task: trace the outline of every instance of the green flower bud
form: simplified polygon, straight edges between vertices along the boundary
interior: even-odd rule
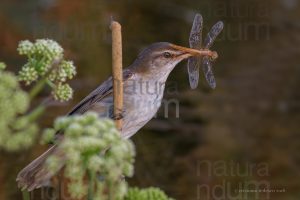
[[[134,173],[134,168],[132,164],[130,163],[124,163],[123,167],[123,171],[122,169],[124,175],[128,177],[132,177]]]
[[[72,137],[76,137],[81,135],[83,131],[83,127],[78,123],[72,123],[71,125],[70,123],[70,127],[69,125],[65,132],[66,135]]]
[[[139,189],[135,187],[129,189],[126,196],[125,195],[125,200],[175,200],[171,198],[170,198],[162,191],[160,189],[151,187],[146,189]]]
[[[77,151],[76,150],[78,141],[74,139],[64,139],[64,141],[60,144],[62,149],[67,152]]]
[[[0,100],[0,117],[1,121],[8,123],[12,123],[10,122],[15,118],[17,114],[12,103],[13,102],[10,102],[7,98],[11,98],[11,96],[10,95],[14,95],[12,94],[7,96],[9,97],[4,97],[7,99],[4,99]]]
[[[109,142],[110,143],[120,138],[120,135],[116,134],[118,132],[107,131],[111,134],[103,134],[103,139]]]
[[[71,117],[67,118],[69,117],[59,117],[55,120],[54,125],[55,130],[59,131],[60,130],[66,129],[69,125],[71,122],[72,117],[71,119]]]
[[[124,157],[124,153],[126,153],[125,151],[127,150],[125,146],[125,149],[123,143],[119,142],[118,143],[114,143],[114,144],[110,149],[110,151],[109,151],[111,155],[118,158],[122,158]],[[122,147],[123,145],[123,149]]]
[[[85,172],[80,164],[76,163],[76,165],[67,165],[67,167],[65,169],[65,173],[64,173],[66,177],[71,179],[74,180],[79,180],[83,178],[85,174]]]
[[[6,88],[10,88],[13,89],[18,87],[19,86],[17,78],[12,74],[8,72],[5,72],[5,75],[2,75],[0,80],[0,84],[4,85]]]
[[[62,56],[63,52],[63,50],[61,46],[56,42],[52,40],[48,39],[37,39],[34,45],[35,51],[36,53],[45,55],[48,59],[52,59],[57,58]]]
[[[27,117],[20,117],[15,120],[13,128],[16,130],[19,130],[24,129],[29,125],[29,121],[28,121]]]
[[[126,151],[128,156],[127,157],[131,158],[135,157],[136,153],[135,147],[132,141],[131,140],[127,140],[122,138],[123,141],[126,146],[127,151],[126,149]]]
[[[23,113],[29,108],[29,104],[30,102],[28,94],[23,91],[16,91],[14,97],[10,100],[12,100],[15,107],[14,107],[16,112],[19,113]]]
[[[76,74],[76,69],[72,61],[62,61],[60,67],[61,68],[63,72],[63,76],[69,78],[67,79],[72,79]]]
[[[79,182],[72,182],[68,185],[68,189],[72,198],[79,199],[80,199],[87,195],[87,186],[82,183],[83,182],[77,181]]]
[[[93,155],[93,157],[92,155],[90,159],[89,157],[88,164],[88,169],[89,169],[95,172],[99,171],[104,166],[105,162],[105,160],[101,157],[97,155]]]
[[[48,170],[54,174],[60,170],[62,164],[61,159],[56,156],[50,156],[46,161],[46,163]]]
[[[93,124],[99,119],[98,116],[98,114],[94,112],[87,112],[84,116],[84,125]]]
[[[20,71],[18,76],[20,81],[23,81],[27,84],[25,85],[28,85],[34,81],[36,81],[38,78],[38,73],[35,69],[31,67],[27,64],[20,70],[22,71]]]
[[[105,118],[107,119],[103,119],[103,123],[105,123],[108,128],[112,128],[116,129],[116,128],[115,124],[113,120],[109,119]]]
[[[68,153],[68,159],[67,163],[68,162],[71,164],[76,165],[80,164],[81,160],[81,157],[80,152],[74,151],[75,150],[71,151]]]
[[[0,62],[0,70],[4,70],[6,68],[6,64],[2,62]]]
[[[95,122],[94,125],[99,131],[101,135],[102,133],[107,131],[107,127],[105,123],[102,121],[99,120]]]
[[[52,129],[45,129],[42,136],[42,143],[46,144],[49,143],[53,142],[55,138],[56,131]]]
[[[88,135],[93,136],[98,136],[99,134],[99,130],[94,126],[89,125],[91,126],[87,126],[84,128],[84,132]]]
[[[126,194],[128,190],[127,191],[128,186],[126,182],[124,181],[120,181],[120,182],[117,188],[116,189],[115,193],[117,194],[116,197],[116,199],[123,199],[123,198]]]
[[[130,188],[127,193],[125,197],[125,200],[141,200],[141,192],[138,188],[134,187],[132,188]]]
[[[66,101],[70,100],[73,96],[73,89],[67,84],[60,84],[62,83],[58,84],[58,85],[53,92],[54,96],[55,99],[58,100],[62,101]]]
[[[33,43],[29,42],[31,41],[25,40],[24,41],[20,41],[18,46],[17,51],[18,51],[20,55],[29,55],[33,53],[34,47]]]
[[[36,61],[33,65],[32,63],[32,65],[38,73],[40,76],[44,76],[50,69],[51,65],[51,63],[50,65],[51,61],[41,60]]]
[[[79,143],[77,145],[77,149],[83,153],[88,152],[100,153],[100,150],[104,149],[107,145],[106,144],[103,140],[94,138],[95,137],[83,136],[80,139]]]

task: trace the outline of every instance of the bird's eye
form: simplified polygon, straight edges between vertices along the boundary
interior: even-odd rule
[[[164,52],[163,56],[166,58],[168,58],[172,57],[172,54],[168,52]]]

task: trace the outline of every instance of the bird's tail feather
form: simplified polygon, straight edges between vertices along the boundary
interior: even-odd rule
[[[45,163],[47,159],[50,155],[60,155],[61,153],[57,147],[56,145],[55,145],[50,148],[44,153],[33,161],[23,169],[21,170],[17,176],[18,187],[23,189],[24,190],[32,191],[34,189],[39,188],[43,186],[49,182],[51,178],[54,174],[48,170],[46,165],[45,164]],[[63,167],[64,163],[65,162],[61,162],[60,164],[61,166],[59,167]]]

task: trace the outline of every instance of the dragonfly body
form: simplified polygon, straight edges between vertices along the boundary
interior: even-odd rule
[[[202,37],[203,23],[203,19],[201,15],[200,14],[196,14],[190,34],[189,43],[190,47],[195,49],[202,50],[209,50],[216,38],[220,33],[222,30],[224,26],[223,22],[219,21],[212,27],[204,41],[204,45],[202,45]],[[197,88],[199,80],[199,70],[201,64],[204,72],[204,74],[206,79],[211,88],[215,88],[216,87],[216,83],[212,70],[212,61],[216,59],[217,57],[217,53],[216,56],[212,56],[210,57],[206,56],[200,57],[192,57],[188,59],[188,68],[189,80],[191,88],[193,89]]]

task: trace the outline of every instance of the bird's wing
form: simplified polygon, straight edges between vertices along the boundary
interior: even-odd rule
[[[71,111],[66,115],[81,114],[82,114],[89,110],[95,103],[100,101],[106,97],[112,94],[113,90],[113,86],[112,77],[109,77],[109,78],[93,91],[86,97],[84,99],[71,109]],[[131,70],[130,69],[127,69],[123,70],[123,81],[125,81],[131,78],[133,74]]]
[[[30,191],[36,188],[43,186],[44,183],[49,181],[49,179],[53,176],[52,172],[48,170],[48,167],[45,167],[45,163],[48,157],[54,154],[59,157],[60,160],[59,167],[63,167],[65,160],[64,154],[61,151],[61,149],[57,148],[57,145],[53,145],[51,148],[39,157],[37,158],[27,166],[18,174],[17,179],[18,184],[20,188],[26,189]],[[93,110],[93,106],[98,102],[103,100],[107,96],[112,94],[113,88],[112,78],[111,77],[108,79],[92,92],[72,109],[67,115],[81,114],[89,110]],[[123,72],[123,82],[134,76],[130,69],[124,69]],[[64,132],[58,131],[55,139],[62,139]]]

